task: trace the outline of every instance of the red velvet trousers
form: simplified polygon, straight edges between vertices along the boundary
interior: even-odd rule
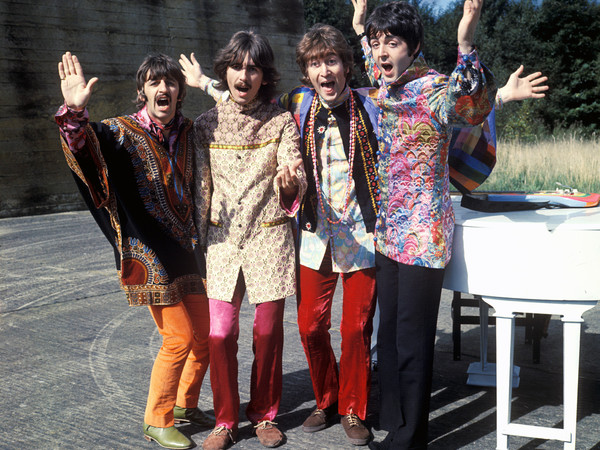
[[[340,274],[332,271],[331,257],[328,251],[318,271],[300,265],[300,293],[298,297],[298,323],[302,344],[308,361],[310,373],[318,409],[325,409],[338,401],[338,414],[345,415],[353,412],[363,421],[366,416],[371,380],[371,361],[370,354],[372,323],[376,302],[375,267],[348,273],[342,273],[343,301],[340,329],[342,340],[338,374],[338,366],[331,344],[330,334],[332,301],[338,279]]]

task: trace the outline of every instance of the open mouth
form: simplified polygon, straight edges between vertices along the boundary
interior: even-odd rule
[[[325,88],[326,89],[334,89],[335,85],[335,82],[333,81],[329,81],[321,83],[321,87]]]
[[[158,106],[161,107],[168,107],[170,104],[170,98],[166,96],[159,96],[156,101]]]
[[[246,93],[250,90],[250,86],[249,86],[245,84],[235,85],[236,90],[237,90],[242,93]]]
[[[381,63],[381,69],[387,73],[391,72],[393,69],[393,64],[389,63]]]

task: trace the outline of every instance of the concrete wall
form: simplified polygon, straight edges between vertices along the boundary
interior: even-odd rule
[[[282,78],[279,88],[288,89],[298,84],[299,74],[295,63],[294,48],[303,32],[303,1],[298,0],[76,0],[67,3],[63,0],[1,0],[0,5],[0,20],[3,33],[0,58],[0,187],[0,217],[36,214],[84,208],[63,157],[53,116],[62,101],[56,64],[67,49],[78,56],[88,79],[96,75],[99,79],[88,107],[92,121],[134,112],[135,72],[146,54],[156,50],[177,58],[182,53],[188,55],[193,51],[208,74],[212,76],[212,59],[218,49],[224,45],[235,31],[251,28],[269,37]],[[194,118],[214,104],[200,93],[188,91],[183,110],[186,116]]]

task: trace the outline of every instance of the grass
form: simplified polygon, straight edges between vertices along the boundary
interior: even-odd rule
[[[576,189],[580,192],[591,192],[600,193],[600,138],[596,136],[585,139],[573,133],[557,138],[550,138],[531,143],[524,143],[517,140],[509,141],[499,141],[497,145],[497,163],[489,178],[477,191],[523,191],[554,190],[558,187],[557,183]]]

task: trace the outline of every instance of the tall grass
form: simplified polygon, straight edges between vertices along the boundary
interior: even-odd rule
[[[600,193],[600,137],[584,138],[575,133],[571,133],[558,137],[552,137],[535,142],[524,143],[517,140],[507,141],[499,141],[497,147],[497,163],[489,178],[479,187],[477,191],[522,191],[555,190],[557,186],[557,182],[575,189],[581,192],[593,192]]]

